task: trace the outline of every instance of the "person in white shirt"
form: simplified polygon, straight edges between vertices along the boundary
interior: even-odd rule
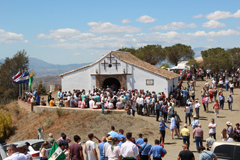
[[[108,146],[105,157],[109,158],[107,159],[110,160],[118,160],[122,159],[122,156],[120,150],[120,146],[118,146],[119,141],[117,137],[115,137],[114,139],[113,137],[112,144],[109,146]]]
[[[143,112],[142,111],[144,107],[144,99],[142,95],[141,98],[139,100],[139,105],[140,105],[139,109],[140,115],[143,115]]]
[[[126,142],[122,144],[121,148],[120,153],[121,154],[123,158],[121,159],[125,160],[130,159],[135,159],[136,156],[138,160],[139,159],[140,159],[139,153],[139,149],[138,148],[135,144],[131,142],[132,137],[132,133],[130,132],[129,131],[126,135],[127,140]]]
[[[89,140],[85,143],[85,148],[86,160],[98,160],[97,152],[96,149],[96,145],[92,140],[94,137],[93,133],[90,133],[88,136]]]
[[[214,119],[211,119],[211,124],[210,122],[208,126],[209,130],[209,137],[213,137],[216,141],[216,128],[217,126],[215,122],[214,124]]]
[[[93,109],[95,102],[93,96],[89,102],[89,108]]]
[[[191,109],[189,104],[186,104],[186,107],[184,111],[186,112],[185,121],[186,125],[187,123],[187,118],[189,118],[189,126],[191,123]]]
[[[27,160],[27,158],[24,154],[17,152],[17,149],[15,145],[13,144],[11,144],[7,146],[6,154],[7,152],[9,157],[8,157],[3,160]]]
[[[195,108],[197,119],[199,119],[199,107],[201,106],[197,98],[195,101]]]

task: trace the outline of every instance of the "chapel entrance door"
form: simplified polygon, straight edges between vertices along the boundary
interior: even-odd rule
[[[108,88],[108,87],[112,89],[114,91],[119,91],[117,90],[121,88],[121,85],[119,81],[115,78],[110,77],[112,78],[108,78],[104,80],[102,88],[103,87],[104,88]]]

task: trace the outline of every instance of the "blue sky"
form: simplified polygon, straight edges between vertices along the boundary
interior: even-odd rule
[[[17,51],[25,49],[29,56],[38,58],[50,63],[57,64],[67,64],[93,62],[109,51],[118,49],[122,47],[133,47],[137,48],[149,44],[158,44],[164,47],[179,43],[191,45],[193,49],[198,50],[216,47],[231,48],[236,47],[240,47],[240,0],[232,0],[228,1],[224,0],[203,0],[199,1],[187,0],[171,0],[167,1],[159,0],[151,0],[147,1],[135,0],[108,0],[92,0],[87,1],[71,0],[67,1],[61,0],[14,0],[8,1],[4,0],[0,0],[0,59],[14,55]]]

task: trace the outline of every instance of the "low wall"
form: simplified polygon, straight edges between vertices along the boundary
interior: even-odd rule
[[[58,108],[60,108],[65,111],[70,112],[77,112],[88,111],[92,111],[101,113],[102,111],[102,109],[88,109],[90,108],[83,109],[75,108],[65,107],[61,107],[53,106],[55,107],[45,106],[37,105],[39,106],[33,106],[33,108],[31,111],[31,104],[28,103],[23,101],[20,98],[18,101],[18,105],[22,108],[26,109],[26,110],[31,112],[32,111],[36,112],[37,113],[45,111],[43,110],[48,111],[54,111]],[[126,113],[126,111],[124,110],[118,110],[114,109],[114,110],[105,109],[104,112],[106,113],[115,112],[122,113]]]

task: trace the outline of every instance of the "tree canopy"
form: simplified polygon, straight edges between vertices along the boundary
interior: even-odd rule
[[[8,58],[8,56],[3,63],[0,63],[0,99],[14,99],[18,97],[18,91],[19,93],[18,85],[16,84],[12,84],[12,77],[20,71],[28,71],[29,67],[29,62],[28,58],[27,53],[24,49],[23,51],[18,51],[12,58]]]
[[[226,52],[229,54],[232,59],[232,65],[234,69],[235,67],[235,69],[239,67],[240,65],[240,48],[231,48],[233,49],[228,49]]]
[[[222,48],[213,48],[203,51],[201,51],[201,54],[204,61],[204,67],[207,68],[211,69],[211,71],[216,72],[220,71],[221,69],[224,70],[230,70],[232,66],[232,59],[230,55]]]
[[[166,57],[162,47],[160,46],[162,45],[146,45],[148,46],[141,47],[137,49],[133,48],[122,48],[117,51],[122,51],[129,52],[134,55],[140,59],[153,65],[159,64],[160,63],[165,60]]]
[[[191,46],[189,46],[182,44],[179,43],[169,47],[165,47],[164,49],[168,62],[176,66],[177,66],[179,61],[189,60],[190,59],[194,58],[195,53],[194,52],[191,48]]]

